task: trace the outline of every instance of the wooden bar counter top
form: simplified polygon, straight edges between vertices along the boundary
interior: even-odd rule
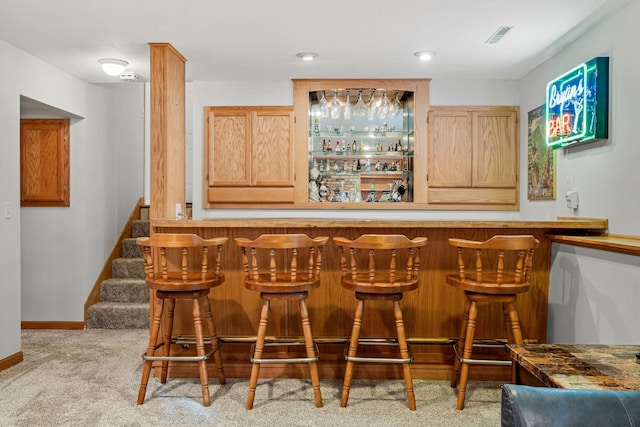
[[[457,270],[457,254],[447,241],[452,237],[483,241],[497,234],[531,234],[541,241],[532,265],[532,289],[518,299],[517,306],[525,342],[544,343],[546,339],[548,293],[552,242],[546,235],[555,235],[605,232],[608,227],[607,219],[589,218],[559,218],[555,220],[471,220],[383,220],[271,218],[267,219],[191,219],[185,220],[151,219],[151,233],[195,233],[204,238],[225,236],[230,239],[223,251],[222,267],[226,277],[225,283],[214,290],[210,297],[218,334],[225,343],[222,350],[225,371],[228,377],[248,377],[250,372],[249,347],[255,337],[261,306],[259,295],[244,288],[240,250],[232,244],[235,237],[255,238],[264,233],[304,233],[310,236],[340,236],[352,239],[367,233],[404,234],[411,238],[422,236],[428,237],[427,249],[421,256],[423,267],[418,290],[406,293],[401,303],[403,308],[405,325],[413,356],[412,371],[415,379],[450,379],[453,360],[452,340],[457,336],[464,304],[464,294],[446,285],[445,276]],[[344,373],[343,346],[351,330],[353,310],[356,302],[353,294],[340,286],[339,260],[336,248],[329,244],[325,248],[320,288],[311,291],[307,301],[312,331],[318,342],[320,353],[318,365],[321,378],[342,378]],[[372,301],[366,307],[361,336],[379,337],[393,336],[395,328],[389,306]],[[290,302],[271,306],[269,336],[302,335],[296,313]],[[506,337],[500,308],[481,305],[480,310],[487,310],[477,325],[476,338]],[[356,378],[402,378],[400,367],[370,363],[356,370]],[[277,364],[264,366],[261,375],[275,377],[308,377],[305,366]],[[485,370],[472,370],[471,379],[510,381],[510,367],[487,366]],[[191,335],[189,307],[177,307],[174,330],[180,334]],[[174,376],[198,376],[197,368],[179,365],[172,369]],[[279,348],[282,356],[295,352],[297,347]],[[508,359],[505,351],[498,351],[494,357]],[[192,352],[192,348],[184,349],[175,345],[175,351]]]

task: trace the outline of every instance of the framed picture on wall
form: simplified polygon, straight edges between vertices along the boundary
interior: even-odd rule
[[[556,181],[556,158],[555,150],[545,144],[545,104],[533,110],[528,112],[528,200],[554,200],[556,197],[555,185]]]

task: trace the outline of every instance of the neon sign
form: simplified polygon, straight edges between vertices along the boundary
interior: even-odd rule
[[[546,106],[545,110],[546,128],[546,144],[555,148],[576,143],[600,140],[608,138],[608,57],[596,57],[589,61],[581,64],[548,83],[546,91]]]

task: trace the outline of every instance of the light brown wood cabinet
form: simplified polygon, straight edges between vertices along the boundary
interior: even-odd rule
[[[205,107],[205,127],[204,166],[206,182],[204,199],[206,208],[239,206],[246,207],[250,203],[252,207],[273,205],[292,204],[294,200],[294,120],[293,107],[284,106],[264,107]]]
[[[20,119],[20,126],[21,137],[20,146],[21,206],[26,207],[70,207],[70,166],[69,119]]]
[[[463,208],[474,209],[517,210],[519,205],[518,188],[518,134],[518,120],[519,108],[514,106],[504,107],[480,107],[476,106],[444,107],[437,106],[430,109],[428,116],[427,185],[427,204],[457,209]]]

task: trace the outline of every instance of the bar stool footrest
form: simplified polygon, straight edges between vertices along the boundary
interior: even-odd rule
[[[219,341],[217,345],[204,355],[200,356],[147,356],[145,352],[142,356],[143,361],[168,361],[191,362],[197,362],[207,360],[222,347],[222,342]],[[180,337],[174,337],[171,342],[173,344],[178,344],[182,345],[187,344],[196,344],[195,339]],[[163,341],[154,346],[154,350],[157,350],[165,345]],[[211,339],[205,339],[205,344],[211,344]]]
[[[314,341],[314,351],[315,355],[313,357],[281,358],[256,358],[252,356],[250,358],[251,363],[264,364],[291,363],[309,363],[316,362],[319,358],[319,349],[316,343]],[[264,347],[285,346],[304,346],[305,342],[293,341],[283,341],[279,342],[265,342]],[[251,347],[250,354],[255,355],[255,348],[256,344],[254,343]]]
[[[459,353],[457,344],[454,344],[453,347],[456,358],[462,363],[477,365],[509,366],[512,366],[512,361],[502,360],[477,359],[469,358],[465,358]],[[481,341],[477,343],[474,341],[473,347],[494,348],[505,347],[505,344],[493,343],[487,343]]]
[[[408,358],[396,358],[374,357],[348,356],[348,351],[351,341],[350,339],[345,343],[344,352],[344,356],[345,360],[355,362],[384,363],[393,363],[404,364],[413,362],[413,357],[411,353],[410,346],[408,346],[409,356]],[[392,346],[396,347],[399,345],[396,338],[360,338],[358,341],[358,345],[387,346]]]

